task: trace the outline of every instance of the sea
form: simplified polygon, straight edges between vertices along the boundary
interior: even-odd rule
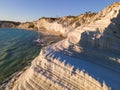
[[[25,30],[19,29],[1,28],[0,31],[0,84],[7,78],[11,76],[12,74],[21,70],[25,67],[29,65],[30,65],[31,61],[39,54],[41,47],[37,45],[35,41],[40,35],[41,34],[35,31]]]

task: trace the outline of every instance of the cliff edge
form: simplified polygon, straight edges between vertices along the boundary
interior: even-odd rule
[[[43,29],[47,31],[54,31],[63,35],[67,37],[64,40],[43,48],[40,53],[38,57],[35,58],[31,64],[30,68],[29,68],[17,76],[12,79],[5,87],[6,90],[111,90],[119,90],[120,86],[119,87],[120,80],[119,76],[120,76],[120,36],[120,2],[115,2],[101,11],[97,13],[89,13],[85,14],[75,17],[65,17],[56,19],[54,18],[42,18],[37,21],[32,22],[31,24],[31,28],[35,28],[39,30]],[[30,27],[28,22],[27,23],[21,24],[17,27],[22,28],[26,28]]]

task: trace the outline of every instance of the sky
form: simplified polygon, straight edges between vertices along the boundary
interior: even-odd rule
[[[27,21],[33,21],[38,19],[42,17],[60,17],[70,15],[79,15],[86,12],[90,11],[93,12],[97,12],[101,10],[110,4],[114,2],[116,2],[116,0],[0,0],[0,20],[18,21],[24,22]]]

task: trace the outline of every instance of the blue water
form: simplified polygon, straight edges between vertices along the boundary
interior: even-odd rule
[[[0,29],[0,83],[4,81],[3,80],[11,75],[15,72],[20,70],[26,66],[26,65],[30,64],[31,60],[32,60],[39,54],[40,50],[40,46],[36,45],[37,44],[33,41],[36,39],[37,39],[40,34],[36,33],[38,32],[25,30],[15,29]]]

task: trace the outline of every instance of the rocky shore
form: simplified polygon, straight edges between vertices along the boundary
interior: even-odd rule
[[[119,80],[120,72],[120,38],[120,29],[119,31],[120,25],[120,2],[115,2],[101,11],[97,13],[88,13],[77,16],[68,16],[60,18],[42,18],[36,21],[32,22],[20,23],[22,24],[17,25],[17,28],[29,29],[42,30],[42,31],[51,33],[59,35],[62,37],[67,37],[62,40],[58,42],[51,45],[49,45],[43,48],[42,49],[38,57],[37,57],[32,61],[31,66],[27,69],[15,79],[16,77],[11,80],[5,87],[5,90],[119,90],[120,86],[119,87],[120,79]]]

